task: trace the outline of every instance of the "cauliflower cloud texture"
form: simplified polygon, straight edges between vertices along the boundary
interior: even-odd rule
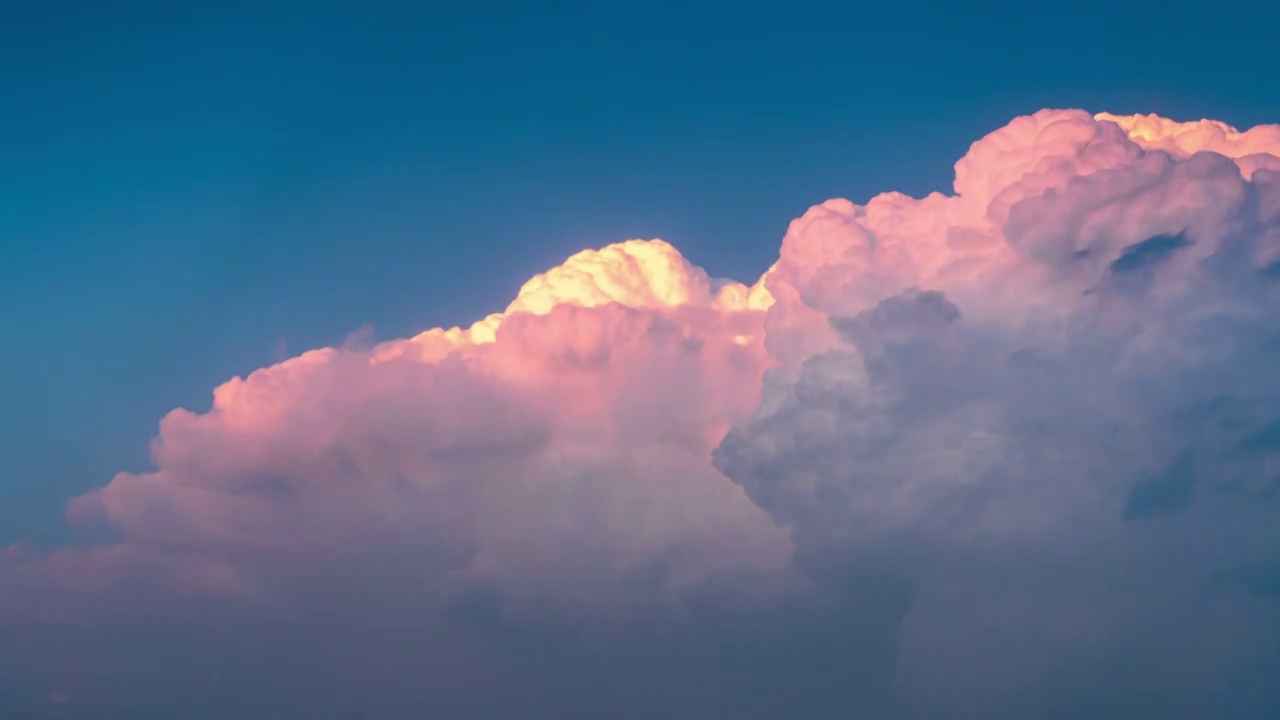
[[[726,711],[756,717],[1246,717],[1280,708],[1280,691],[1265,680],[1280,670],[1280,308],[1280,125],[1241,131],[1221,123],[1044,109],[988,134],[956,163],[953,193],[822,202],[791,223],[775,264],[751,285],[712,278],[663,240],[632,240],[580,253],[525,284],[509,307],[466,328],[440,329],[370,347],[318,349],[218,386],[208,412],[173,411],[161,421],[149,472],[124,474],[69,505],[70,521],[108,530],[111,541],[42,551],[16,545],[0,552],[0,628],[25,655],[0,651],[0,672],[117,707],[145,707],[147,694],[120,690],[173,665],[113,663],[114,628],[170,623],[178,646],[262,668],[292,668],[271,691],[246,678],[216,697],[253,713],[323,680],[335,698],[373,671],[389,717],[424,693],[460,708],[674,718]],[[319,628],[366,654],[337,660],[265,647]],[[57,660],[75,638],[95,637],[77,669]],[[174,671],[173,686],[192,693],[191,673]],[[636,688],[609,683],[627,673]]]

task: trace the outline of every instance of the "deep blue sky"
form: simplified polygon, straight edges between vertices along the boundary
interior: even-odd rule
[[[1076,3],[1052,13],[1038,3],[880,3],[782,4],[756,15],[740,4],[664,3],[452,3],[110,3],[9,0],[0,14],[0,335],[6,339],[0,369],[8,387],[0,423],[0,542],[62,538],[62,503],[122,471],[146,468],[146,448],[158,419],[173,406],[206,409],[214,385],[292,352],[336,342],[367,321],[385,338],[472,320],[505,304],[524,279],[576,250],[630,237],[665,237],[714,274],[752,279],[771,262],[786,224],[811,204],[836,195],[861,201],[884,189],[920,194],[949,186],[951,165],[972,141],[1016,115],[1050,105],[1216,118],[1244,126],[1280,120],[1272,31],[1280,17],[1236,5],[1218,15],[1142,3]]]

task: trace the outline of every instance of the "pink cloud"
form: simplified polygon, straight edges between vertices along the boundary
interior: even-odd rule
[[[1200,152],[1212,152],[1231,158],[1239,165],[1244,176],[1249,179],[1258,168],[1280,169],[1280,125],[1261,125],[1242,132],[1233,126],[1214,120],[1202,120],[1190,122],[1180,122],[1150,114],[1145,115],[1119,116],[1108,113],[1101,113],[1095,116],[1099,120],[1113,122],[1125,130],[1131,139],[1145,149],[1163,150],[1179,157],[1185,157]]]
[[[769,358],[763,349],[761,291],[712,281],[664,242],[631,242],[582,253],[527,284],[508,310],[465,330],[435,331],[362,349],[328,348],[312,351],[218,386],[208,413],[175,410],[163,419],[151,450],[154,472],[122,473],[101,489],[70,503],[73,522],[99,524],[120,534],[119,545],[59,552],[28,567],[98,596],[128,589],[107,587],[131,567],[147,565],[177,591],[267,600],[330,562],[348,562],[366,552],[415,552],[415,568],[437,593],[471,581],[497,583],[505,595],[570,601],[614,593],[627,574],[666,564],[655,598],[736,564],[778,568],[790,553],[785,534],[709,463],[710,452],[731,425],[751,412]]]
[[[858,572],[913,588],[898,650],[898,683],[920,716],[950,715],[958,702],[975,716],[1041,716],[1069,700],[1037,689],[1071,657],[1088,659],[1062,683],[1103,698],[1113,682],[1151,694],[1173,682],[1206,707],[1243,691],[1221,675],[1280,659],[1241,637],[1236,624],[1246,617],[1270,640],[1280,635],[1266,600],[1245,591],[1241,578],[1274,575],[1276,428],[1280,388],[1271,369],[1280,337],[1277,262],[1280,127],[1238,132],[1224,126],[1046,110],[1018,119],[978,141],[956,165],[956,194],[913,199],[892,192],[859,204],[832,199],[792,223],[766,284],[776,301],[768,311],[766,344],[783,365],[766,374],[761,407],[717,448],[717,465],[794,534],[798,556],[834,583]],[[1104,682],[1088,673],[1117,654],[1133,659]],[[1034,698],[1043,705],[1013,707],[1018,698]]]
[[[1023,690],[1052,669],[1065,642],[1086,657],[1115,638],[1185,651],[1134,614],[1134,597],[1172,618],[1199,608],[1211,622],[1266,615],[1252,600],[1212,598],[1196,583],[1265,559],[1267,514],[1250,515],[1224,496],[1262,497],[1257,478],[1277,461],[1271,449],[1231,454],[1273,419],[1265,403],[1279,397],[1265,344],[1278,308],[1272,277],[1280,257],[1280,126],[1241,132],[1220,123],[1045,110],[1015,120],[974,143],[955,167],[954,193],[827,200],[790,224],[775,264],[751,285],[712,278],[665,242],[632,240],[577,254],[525,284],[506,308],[472,324],[375,344],[367,334],[340,347],[316,349],[218,386],[207,413],[176,409],[161,421],[149,472],[126,473],[70,504],[69,519],[114,532],[113,543],[40,552],[18,545],[0,552],[0,625],[100,627],[167,608],[176,624],[207,611],[211,627],[232,615],[314,622],[351,632],[353,608],[375,607],[379,623],[427,626],[430,637],[476,641],[447,617],[481,597],[504,618],[546,617],[599,627],[686,609],[685,600],[735,574],[754,578],[731,601],[768,606],[814,590],[787,566],[794,554],[840,608],[873,607],[866,624],[890,634],[903,627],[899,679],[933,711],[962,696],[948,676],[978,687]],[[1186,454],[1219,494],[1145,534],[1132,520],[1190,500],[1135,488],[1136,480],[1173,474]],[[849,600],[843,574],[902,579],[912,602]],[[974,643],[969,628],[988,628],[1005,655],[965,656]],[[469,669],[501,665],[502,652],[477,644],[465,660]],[[1103,601],[1088,629],[1074,612],[1121,584],[1121,601]],[[1051,557],[1077,586],[1035,585]],[[1228,665],[1257,658],[1217,641],[1207,644]],[[1029,577],[992,606],[982,588]],[[1021,655],[997,638],[1020,637],[1036,649]],[[1172,587],[1183,593],[1175,603],[1153,593]],[[1163,548],[1186,548],[1172,568]]]

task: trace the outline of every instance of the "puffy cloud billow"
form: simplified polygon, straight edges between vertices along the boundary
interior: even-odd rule
[[[69,506],[70,521],[108,533],[110,541],[49,551],[15,546],[0,552],[0,681],[0,697],[36,717],[198,716],[285,717],[352,706],[371,716],[530,717],[1275,717],[1280,703],[1280,527],[1280,155],[1280,125],[1241,132],[1224,124],[1041,110],[980,139],[956,165],[954,193],[823,202],[792,223],[775,264],[752,286],[711,278],[663,241],[631,241],[581,253],[526,284],[506,310],[471,325],[360,348],[319,349],[219,386],[209,412],[174,411],[161,422],[150,473],[125,473]]]
[[[762,406],[716,449],[716,465],[793,534],[798,560],[826,584],[852,583],[853,592],[878,583],[906,588],[911,603],[902,613],[896,681],[905,710],[922,716],[1077,717],[1235,717],[1276,711],[1276,693],[1263,679],[1280,669],[1276,582],[1280,577],[1280,378],[1274,370],[1279,348],[1280,188],[1275,127],[1240,133],[1216,123],[1180,125],[1148,117],[1113,120],[1077,112],[1041,111],[981,139],[957,165],[956,194],[915,200],[890,194],[861,205],[830,201],[793,223],[768,283],[788,330],[766,340],[785,364],[766,376]]]

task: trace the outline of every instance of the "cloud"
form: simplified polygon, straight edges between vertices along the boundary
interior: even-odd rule
[[[417,717],[427,702],[456,718],[520,711],[538,716],[945,717],[1269,716],[1280,699],[1263,680],[1280,669],[1280,531],[1280,389],[1273,371],[1280,340],[1280,130],[1046,110],[1016,120],[978,141],[956,165],[954,193],[825,201],[790,224],[776,263],[752,286],[713,278],[665,242],[634,240],[580,253],[526,283],[508,307],[473,324],[375,344],[367,331],[340,347],[314,350],[216,387],[209,412],[173,411],[161,421],[149,472],[123,474],[69,505],[69,521],[107,533],[110,541],[44,551],[16,545],[0,553],[0,673],[34,687],[25,697],[74,696],[73,705],[140,717],[196,702],[218,717],[330,712],[356,704],[371,717]]]
[[[890,194],[859,206],[833,200],[793,223],[767,287],[779,301],[768,313],[806,318],[805,337],[779,349],[788,362],[766,375],[763,406],[716,449],[716,464],[794,534],[799,557],[831,578],[875,576],[910,587],[911,609],[903,619],[897,681],[910,711],[926,716],[1036,716],[1152,713],[1162,716],[1260,716],[1280,706],[1280,697],[1259,685],[1259,668],[1280,669],[1276,648],[1278,608],[1241,579],[1272,566],[1280,545],[1280,447],[1274,441],[1280,387],[1272,368],[1280,345],[1274,250],[1280,222],[1280,175],[1252,157],[1265,149],[1280,157],[1273,127],[1240,135],[1219,125],[1174,125],[1148,117],[1114,122],[1077,112],[1041,111],[981,139],[957,165],[957,194],[913,200]],[[1266,704],[1240,705],[1253,694]]]
[[[1225,123],[1209,120],[1190,122],[1179,122],[1153,115],[1116,116],[1109,113],[1101,113],[1096,116],[1098,120],[1112,122],[1124,129],[1132,140],[1144,149],[1161,150],[1178,157],[1187,157],[1198,152],[1212,152],[1235,160],[1245,178],[1250,178],[1258,168],[1280,169],[1277,151],[1280,147],[1280,125],[1261,125],[1243,132]]]
[[[749,288],[712,282],[665,243],[633,241],[580,254],[527,284],[508,310],[465,330],[437,331],[361,349],[353,344],[313,351],[217,387],[209,413],[175,410],[163,419],[152,447],[153,473],[121,473],[109,485],[71,503],[72,520],[102,525],[120,534],[108,563],[151,561],[165,566],[184,591],[270,597],[273,586],[322,552],[335,561],[391,547],[414,548],[416,569],[437,581],[473,578],[500,583],[506,593],[567,599],[607,591],[625,574],[659,572],[653,593],[676,592],[684,580],[739,563],[770,568],[785,563],[789,543],[744,495],[710,466],[708,455],[730,424],[750,412],[767,359],[762,347],[762,311],[751,308]]]
[[[271,618],[335,638],[376,658],[394,654],[387,628],[396,628],[419,646],[406,655],[421,666],[472,653],[470,680],[438,680],[475,693],[529,676],[535,663],[523,658],[510,673],[491,669],[521,654],[523,626],[533,624],[572,648],[558,627],[569,620],[581,627],[654,626],[690,612],[703,588],[746,574],[784,575],[792,547],[783,530],[710,464],[710,453],[731,424],[753,410],[764,368],[762,290],[710,278],[663,241],[632,241],[580,254],[526,284],[509,308],[467,329],[433,330],[412,339],[314,350],[217,387],[209,412],[173,411],[163,419],[151,449],[153,472],[118,474],[108,485],[70,503],[71,521],[115,536],[114,542],[42,553],[14,546],[0,560],[0,617],[90,630],[134,624],[140,635],[165,632],[158,645],[191,643],[221,664],[263,665],[260,642],[307,643],[303,631],[250,629]],[[68,677],[52,656],[41,672],[87,704],[111,691],[92,678]],[[284,653],[275,656],[329,679],[365,672],[358,663],[311,661]],[[138,668],[114,667],[125,685],[179,671],[140,661]],[[750,605],[766,588],[724,594],[726,604]],[[557,662],[579,669],[581,658],[571,653]],[[28,630],[18,633],[35,647],[41,638]],[[196,619],[190,628],[164,619]],[[271,693],[242,687],[238,695]],[[413,683],[400,673],[401,691]]]

